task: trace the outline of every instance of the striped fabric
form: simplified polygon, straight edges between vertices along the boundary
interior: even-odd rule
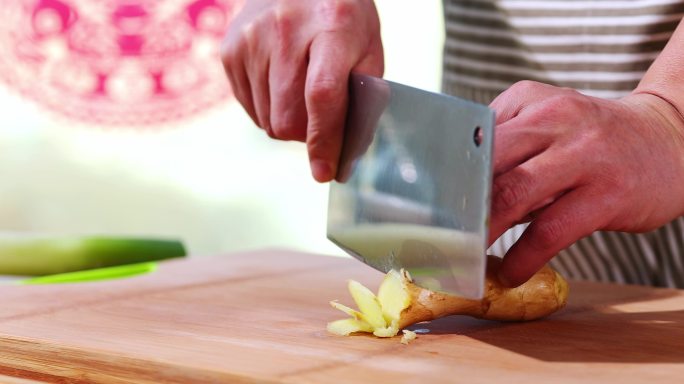
[[[634,89],[647,69],[665,45],[684,14],[684,0],[444,0],[446,39],[444,54],[443,88],[445,92],[486,104],[515,82],[527,79],[575,89],[588,95],[605,98],[620,98]],[[659,229],[645,234],[631,234],[611,232],[597,232],[561,252],[551,263],[569,278],[684,288],[684,218],[680,218]],[[490,250],[501,257],[525,228],[519,225],[506,233]]]
[[[665,45],[684,13],[684,0],[600,0],[596,1],[542,0],[444,0],[447,38],[445,48],[443,81],[445,90],[484,102],[489,100],[518,80],[528,79],[573,88],[593,96],[608,98],[620,97],[634,89],[651,63]]]
[[[641,234],[633,234],[617,232],[596,232],[560,252],[550,263],[565,276],[573,279],[647,285],[663,287],[684,288],[684,217],[681,217],[654,231]],[[524,231],[525,225],[519,225],[506,232],[489,250],[491,254],[502,256]]]

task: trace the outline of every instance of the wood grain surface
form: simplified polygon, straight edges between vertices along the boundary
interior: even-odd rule
[[[90,382],[113,383],[244,383],[251,382],[278,383],[575,383],[678,383],[684,379],[684,291],[628,286],[572,282],[568,307],[546,319],[527,323],[498,323],[455,316],[415,326],[429,332],[408,345],[401,345],[398,338],[382,339],[366,336],[338,337],[325,332],[326,323],[341,316],[326,303],[333,298],[351,304],[345,281],[351,277],[376,289],[382,275],[355,260],[328,257],[276,250],[165,262],[155,274],[116,281],[50,286],[4,286],[0,311],[0,383],[4,377],[46,382],[71,383]]]

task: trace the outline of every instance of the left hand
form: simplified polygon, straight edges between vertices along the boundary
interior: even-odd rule
[[[670,103],[654,94],[637,92],[618,100],[607,100],[586,96],[572,90],[524,80],[516,84],[496,98],[490,106],[497,112],[490,244],[515,223],[530,221],[523,235],[506,254],[499,273],[503,281],[512,286],[522,284],[562,249],[597,230],[633,232],[644,232],[658,227],[684,214],[684,119]]]

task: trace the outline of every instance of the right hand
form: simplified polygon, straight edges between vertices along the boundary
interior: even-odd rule
[[[231,24],[222,48],[222,60],[235,95],[255,123],[275,139],[306,141],[313,177],[320,182],[330,181],[335,177],[342,142],[348,95],[348,78],[351,71],[381,77],[385,68],[378,15],[373,0],[247,0],[242,10]]]

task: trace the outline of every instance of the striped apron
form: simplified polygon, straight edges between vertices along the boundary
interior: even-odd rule
[[[647,69],[665,45],[684,14],[684,0],[444,0],[446,39],[444,53],[443,92],[488,104],[500,93],[519,80],[532,80],[575,89],[587,95],[605,98],[620,98],[635,88]],[[551,265],[568,277],[575,279],[684,288],[684,216],[648,233],[634,234],[614,232],[596,232],[562,251],[551,261]],[[501,237],[489,251],[501,257],[524,230],[524,226],[516,226]]]

